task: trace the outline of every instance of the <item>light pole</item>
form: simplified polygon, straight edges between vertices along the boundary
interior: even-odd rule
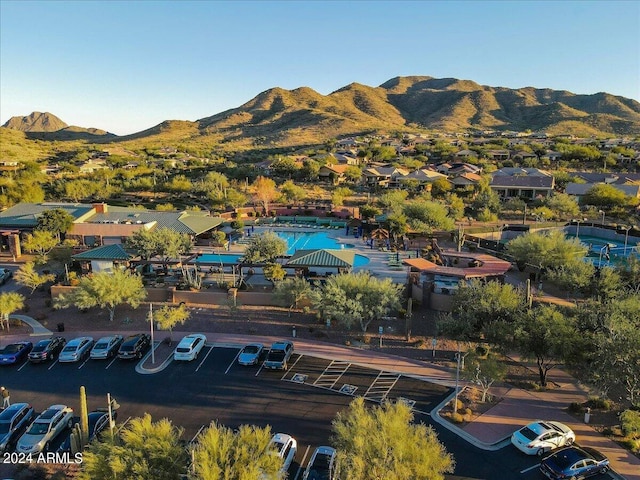
[[[599,213],[602,214],[602,224],[604,227],[605,221],[605,211],[603,210],[599,210]]]
[[[581,221],[580,219],[576,220],[575,219],[572,221],[576,222],[577,225],[575,237],[579,239],[579,229]]]
[[[626,258],[626,253],[628,241],[628,237],[629,231],[632,227],[630,226],[628,226],[624,228],[625,232],[624,251],[624,255]]]

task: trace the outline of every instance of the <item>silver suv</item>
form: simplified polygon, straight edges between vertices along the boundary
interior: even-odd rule
[[[286,370],[288,361],[293,353],[294,349],[293,343],[289,341],[280,341],[272,344],[264,364],[264,368],[273,369]]]
[[[65,405],[53,405],[40,414],[25,433],[19,439],[16,447],[16,451],[22,453],[31,453],[35,454],[49,450],[51,441],[66,428],[71,428],[73,424],[73,410]]]

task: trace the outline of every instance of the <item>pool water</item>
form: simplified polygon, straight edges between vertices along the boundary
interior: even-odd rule
[[[579,235],[580,242],[589,249],[585,260],[593,263],[597,266],[602,265],[610,265],[623,263],[625,259],[633,255],[637,255],[635,248],[635,243],[628,242],[625,250],[624,242],[606,239],[590,235]],[[575,235],[567,235],[567,238],[575,238]],[[608,244],[609,248],[605,248]]]
[[[335,249],[339,250],[344,249],[354,248],[354,245],[341,243],[334,239],[328,236],[326,232],[307,232],[279,231],[276,234],[287,242],[287,255],[293,255],[297,250],[306,249]],[[223,254],[213,253],[215,254],[200,254],[196,260],[196,263],[229,264],[239,264],[243,254],[231,254],[227,253]],[[368,264],[370,260],[366,255],[356,254],[354,260],[354,268]]]

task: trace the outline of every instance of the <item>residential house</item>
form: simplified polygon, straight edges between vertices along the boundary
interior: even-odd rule
[[[443,174],[451,176],[466,173],[481,174],[482,168],[478,166],[467,163],[453,162],[452,163],[446,162],[436,166],[436,171]]]
[[[468,173],[464,173],[455,175],[449,177],[449,181],[453,186],[454,190],[461,191],[468,191],[475,190],[482,178],[480,175],[473,173]]]
[[[601,182],[597,183],[568,183],[564,192],[567,194],[581,199],[590,189],[599,184],[603,184],[606,182]],[[626,184],[610,183],[611,186],[622,192],[626,195],[636,198],[640,198],[640,183],[636,184]]]
[[[492,159],[496,161],[504,161],[509,159],[510,158],[510,154],[509,150],[488,150],[486,153],[487,156]]]
[[[455,152],[453,156],[455,160],[461,160],[476,159],[478,158],[478,154],[474,151],[466,149]]]
[[[400,185],[399,180],[409,174],[407,170],[391,166],[392,167],[373,167],[365,169],[362,174],[365,184],[370,187],[375,188],[396,188]]]
[[[554,189],[555,185],[554,177],[547,172],[537,169],[508,168],[499,170],[494,172],[489,186],[503,199],[516,198],[533,199],[539,197],[546,197],[551,195]]]
[[[446,179],[448,177],[441,173],[429,169],[423,168],[414,171],[408,174],[397,179],[400,184],[413,181],[417,181],[420,188],[422,188],[433,183],[438,179],[442,178]]]
[[[318,174],[319,179],[334,184],[338,184],[343,183],[346,179],[345,172],[350,165],[344,164],[338,164],[336,165],[328,164],[320,167]]]

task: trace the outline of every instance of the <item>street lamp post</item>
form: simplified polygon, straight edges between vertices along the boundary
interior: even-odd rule
[[[599,213],[602,214],[602,224],[604,227],[605,221],[605,211],[603,210],[599,210]]]
[[[626,258],[626,253],[628,241],[628,237],[629,231],[632,227],[630,226],[628,226],[624,228],[625,232],[624,251],[624,255]]]

